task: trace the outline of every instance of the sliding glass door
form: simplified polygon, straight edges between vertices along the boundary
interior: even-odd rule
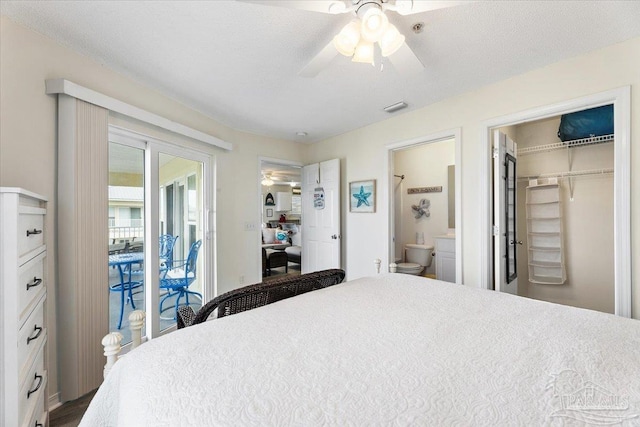
[[[196,311],[202,305],[203,285],[203,271],[202,243],[206,238],[203,220],[205,211],[203,207],[203,175],[204,165],[202,161],[160,152],[159,157],[159,187],[161,204],[160,208],[159,231],[160,235],[171,247],[160,247],[160,258],[165,264],[160,264],[160,329],[165,330],[175,325],[176,321],[175,307],[188,304]]]
[[[135,309],[145,310],[147,318],[142,335],[151,338],[176,328],[177,307],[188,305],[197,311],[205,299],[213,297],[212,247],[209,214],[212,210],[211,161],[208,155],[155,140],[146,140],[128,132],[111,129],[109,149],[109,279],[108,290],[110,294],[110,331],[117,331],[124,335],[123,344],[130,342],[128,315]]]
[[[109,332],[120,331],[123,335],[123,345],[131,341],[128,317],[132,310],[145,308],[144,265],[144,243],[145,231],[143,215],[145,208],[145,148],[143,144],[135,143],[124,144],[109,142],[109,221],[108,225],[109,245],[109,281],[108,285],[109,299]]]

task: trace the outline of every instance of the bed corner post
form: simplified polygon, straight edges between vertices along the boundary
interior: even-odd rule
[[[104,367],[103,374],[103,378],[106,378],[109,372],[117,360],[119,353],[121,349],[121,341],[124,337],[118,332],[113,332],[108,334],[103,338],[101,342],[104,348],[104,354],[107,358],[107,362]]]
[[[374,262],[376,269],[376,274],[380,274],[381,260],[379,259],[375,259]]]
[[[132,340],[132,345],[131,349],[133,350],[141,344],[141,331],[145,321],[146,315],[144,311],[139,310],[135,310],[130,313],[128,318],[129,320]]]
[[[395,263],[390,263],[389,266],[389,272],[392,273],[396,273],[397,269],[397,264]]]

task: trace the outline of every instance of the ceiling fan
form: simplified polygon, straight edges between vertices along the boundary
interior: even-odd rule
[[[471,1],[423,0],[237,0],[243,2],[291,8],[338,15],[351,13],[354,17],[298,74],[303,77],[315,77],[339,53],[352,58],[352,61],[372,64],[381,63],[381,57],[386,57],[398,71],[404,74],[413,74],[424,69],[423,65],[409,46],[405,43],[405,38],[391,22],[385,12],[389,11],[402,15],[410,15],[467,3]]]

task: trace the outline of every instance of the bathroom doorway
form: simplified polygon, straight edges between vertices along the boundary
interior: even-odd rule
[[[416,275],[415,263],[424,266],[418,274],[423,276],[462,284],[460,186],[461,179],[460,154],[460,138],[459,131],[455,130],[395,144],[387,147],[389,156],[389,237],[389,262],[398,264],[398,271]]]

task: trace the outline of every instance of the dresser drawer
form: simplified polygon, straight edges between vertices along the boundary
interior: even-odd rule
[[[38,255],[21,266],[18,270],[18,282],[16,285],[18,288],[18,304],[19,325],[21,326],[26,318],[32,310],[37,298],[45,292],[44,266],[46,258],[46,252],[43,252]]]
[[[43,209],[31,207],[19,207],[18,224],[18,257],[22,257],[29,252],[44,244],[44,215],[41,213]]]
[[[47,377],[47,373],[44,369],[44,344],[40,349],[37,357],[29,370],[26,378],[20,387],[20,392],[18,401],[19,421],[18,425],[22,425],[26,420],[30,420],[36,410],[42,411],[36,408],[41,394],[43,394],[46,387]]]
[[[47,335],[47,331],[44,325],[44,298],[42,298],[20,330],[18,336],[18,349],[19,377],[21,383],[26,377],[27,371],[34,360],[41,345],[45,340]]]
[[[42,390],[38,390],[39,396],[30,418],[29,417],[25,418],[23,424],[22,422],[22,427],[44,427],[47,423],[47,411],[45,405],[45,397],[44,388],[40,389]]]

